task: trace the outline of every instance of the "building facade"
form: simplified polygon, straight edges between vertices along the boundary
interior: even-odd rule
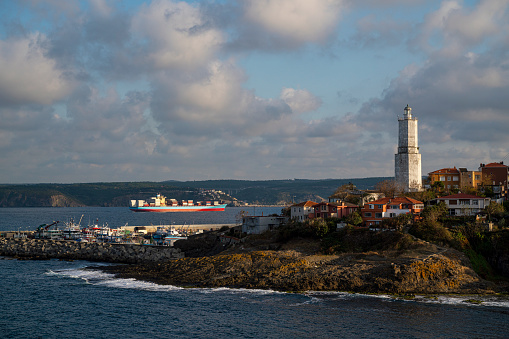
[[[473,188],[477,189],[482,183],[482,172],[478,171],[469,171],[465,168],[459,168],[460,176],[460,188],[468,187],[469,188]]]
[[[411,214],[415,216],[418,216],[424,207],[423,202],[407,197],[399,197],[395,198],[383,198],[369,203],[361,208],[361,215],[363,222],[366,226],[373,226],[381,224],[382,220],[385,218],[391,218],[396,217],[402,214]]]
[[[444,202],[448,208],[448,212],[450,216],[470,216],[475,215],[481,212],[490,202],[490,198],[481,197],[477,196],[460,193],[460,194],[451,195],[442,197],[435,199],[436,203]]]
[[[290,208],[290,213],[291,219],[293,219],[299,221],[304,221],[308,219],[309,219],[310,215],[314,216],[314,206],[318,205],[318,203],[310,201],[307,201],[292,205]]]
[[[444,189],[448,190],[455,189],[459,189],[461,186],[461,174],[459,170],[455,168],[445,168],[428,173],[431,186],[436,182],[442,182],[444,185]]]
[[[502,162],[498,163],[493,163],[485,164],[481,164],[479,169],[482,173],[483,181],[492,185],[508,187],[509,177],[509,167]]]
[[[346,202],[333,203],[327,202],[321,202],[314,206],[314,214],[309,216],[312,218],[329,218],[333,217],[342,218],[347,216],[355,211],[359,208],[358,205]]]
[[[242,223],[242,232],[248,234],[259,234],[264,232],[268,230],[272,230],[278,227],[287,222],[287,217],[281,216],[244,216]]]

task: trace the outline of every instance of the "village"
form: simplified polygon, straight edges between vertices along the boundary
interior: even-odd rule
[[[318,218],[327,219],[334,218],[339,221],[338,228],[350,225],[375,229],[387,228],[391,225],[419,221],[425,206],[442,206],[447,217],[473,218],[479,223],[484,223],[489,231],[493,229],[492,211],[501,212],[507,197],[509,177],[509,167],[501,161],[486,164],[480,163],[478,170],[471,170],[451,164],[447,167],[430,172],[424,181],[421,172],[421,157],[418,144],[418,118],[412,115],[411,108],[407,105],[404,109],[403,117],[398,117],[399,128],[398,143],[398,152],[395,156],[395,179],[381,182],[372,190],[360,190],[352,183],[339,187],[334,194],[328,197],[328,201],[305,201],[293,204],[283,216],[244,216],[242,230],[246,234],[258,234],[281,225],[290,220],[304,222]],[[501,219],[500,223],[502,227],[505,221]]]

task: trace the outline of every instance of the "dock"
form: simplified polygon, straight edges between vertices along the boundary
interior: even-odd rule
[[[137,226],[123,226],[119,228],[132,232],[140,230],[145,230],[149,233],[155,232],[159,226],[166,229],[185,230],[196,232],[201,231],[217,230],[222,228],[226,226],[226,227],[230,228],[235,227],[240,225],[238,224],[196,224],[192,225],[186,224],[179,225],[174,224],[170,225],[159,225]]]

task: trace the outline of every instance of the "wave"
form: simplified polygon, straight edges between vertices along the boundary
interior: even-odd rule
[[[80,279],[89,284],[114,288],[134,289],[152,291],[171,291],[180,290],[183,288],[170,285],[161,285],[149,282],[145,282],[130,278],[131,279],[118,278],[113,274],[103,272],[99,270],[95,270],[79,268],[71,268],[67,269],[50,270],[47,274],[77,279]]]
[[[397,296],[382,294],[366,294],[343,292],[308,292],[308,295],[323,300],[343,300],[357,298],[370,298],[381,299],[388,302],[410,302],[437,304],[459,306],[486,307],[496,307],[509,308],[509,297],[496,295],[426,295],[404,296]]]
[[[292,306],[296,306],[314,304],[330,301],[350,300],[362,298],[379,299],[389,302],[409,302],[424,303],[474,307],[486,307],[509,308],[509,298],[502,296],[470,295],[459,296],[453,295],[417,295],[409,297],[403,296],[403,297],[384,294],[366,294],[345,292],[323,291],[310,291],[303,293],[291,293],[272,290],[218,287],[219,288],[196,288],[188,289],[171,285],[161,285],[154,283],[137,280],[132,278],[128,279],[115,277],[115,275],[98,270],[88,269],[84,269],[87,265],[86,261],[79,267],[49,270],[46,274],[82,280],[89,284],[115,288],[136,289],[150,291],[177,291],[186,290],[204,294],[212,294],[212,293],[245,295],[246,297],[253,296],[291,295],[295,296],[304,297],[305,301],[292,304]]]

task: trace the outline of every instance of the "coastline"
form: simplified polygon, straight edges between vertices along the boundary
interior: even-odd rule
[[[216,255],[191,258],[185,258],[154,264],[99,267],[103,271],[115,274],[118,278],[132,278],[157,284],[191,288],[238,288],[271,290],[285,292],[302,292],[306,291],[327,292],[348,292],[370,294],[409,295],[442,295],[446,294],[465,295],[491,295],[508,292],[507,286],[499,286],[492,282],[480,278],[472,269],[467,258],[460,252],[450,249],[445,250],[423,242],[416,249],[401,252],[395,251],[355,253],[347,253],[336,255],[324,255],[300,252],[298,243],[291,243],[278,250],[256,250],[228,251]]]

